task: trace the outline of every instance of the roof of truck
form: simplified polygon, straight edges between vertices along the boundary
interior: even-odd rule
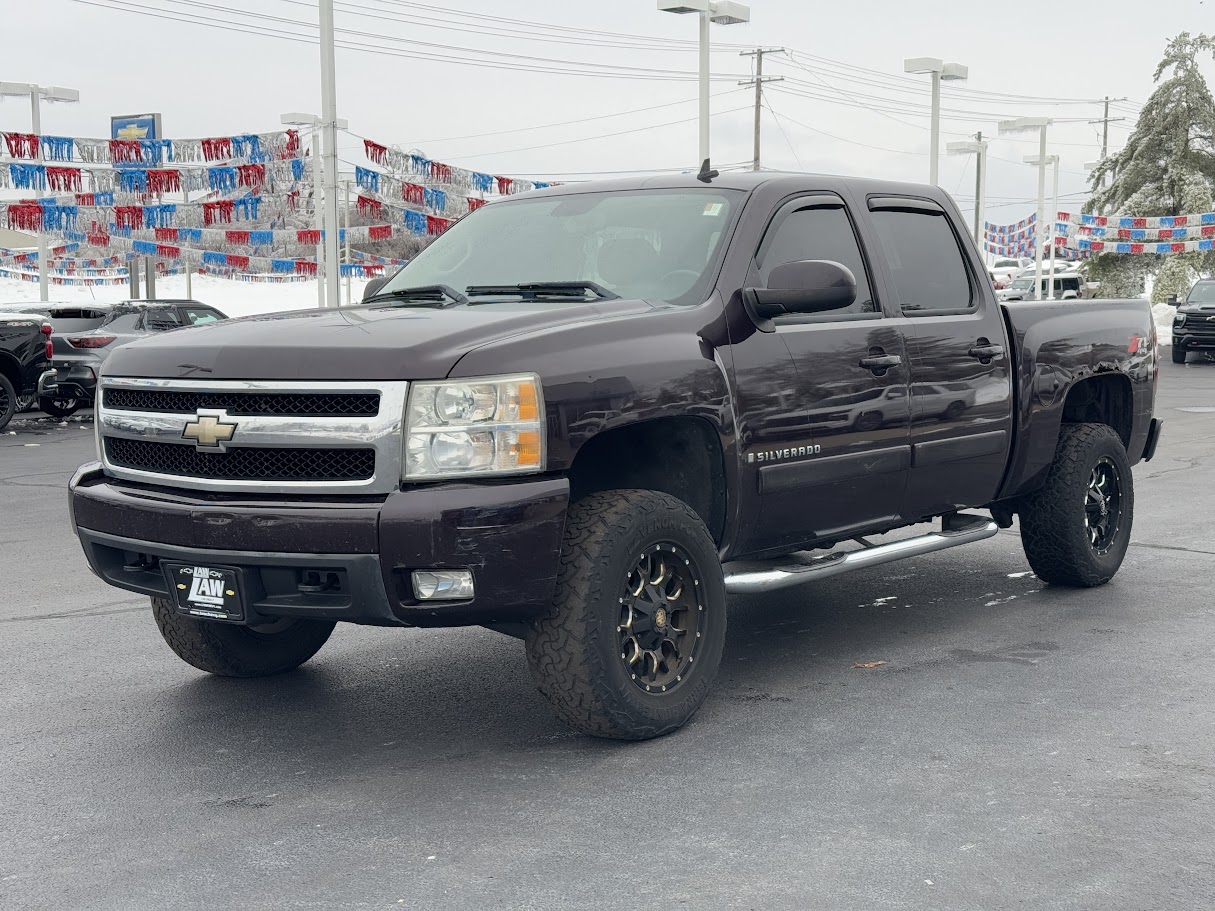
[[[943,191],[929,185],[863,178],[793,172],[766,171],[756,172],[749,171],[723,172],[708,183],[697,180],[694,171],[683,173],[630,177],[565,184],[529,192],[527,196],[647,189],[701,189],[722,188],[750,192],[765,184],[779,181],[809,185],[826,191],[845,186],[861,193],[881,193],[935,197],[943,196]],[[510,196],[491,200],[496,203],[517,197]]]

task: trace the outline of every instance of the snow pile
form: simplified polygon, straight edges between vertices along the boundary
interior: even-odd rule
[[[214,306],[231,317],[300,309],[315,309],[317,305],[317,283],[313,281],[273,284],[242,282],[215,276],[197,275],[192,277],[192,299]],[[50,301],[75,302],[99,301],[112,302],[130,299],[128,285],[96,287],[62,286],[50,285],[49,294]],[[35,302],[39,301],[39,287],[37,283],[0,279],[0,304]],[[159,298],[185,298],[185,276],[178,275],[156,279],[156,293]],[[351,279],[352,298],[356,302],[361,298],[366,279]],[[346,303],[344,279],[342,285],[342,303]]]
[[[1171,345],[1172,341],[1171,328],[1174,317],[1176,313],[1176,308],[1168,304],[1157,304],[1151,307],[1160,345]]]

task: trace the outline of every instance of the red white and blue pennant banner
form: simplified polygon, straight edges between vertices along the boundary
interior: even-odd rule
[[[157,165],[166,162],[224,162],[243,159],[253,163],[300,157],[299,131],[287,130],[260,134],[237,134],[232,136],[177,140],[93,139],[6,132],[0,133],[9,156],[15,159],[96,163]]]

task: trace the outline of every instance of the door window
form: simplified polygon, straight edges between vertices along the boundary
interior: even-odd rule
[[[172,309],[149,309],[146,314],[144,325],[148,331],[165,331],[180,327],[181,323],[180,319]]]
[[[975,305],[967,269],[955,234],[943,212],[880,209],[872,212],[872,218],[887,258],[899,303],[903,311],[954,311],[970,309]]]
[[[843,207],[809,207],[793,211],[777,225],[771,240],[763,251],[758,265],[765,284],[772,269],[784,263],[807,260],[825,260],[837,262],[851,270],[856,279],[857,293],[855,301],[848,309],[834,310],[831,314],[875,312],[879,309],[874,301],[861,252],[849,217]]]
[[[219,312],[208,308],[192,308],[188,307],[182,309],[187,321],[190,325],[203,325],[219,321],[224,318]]]

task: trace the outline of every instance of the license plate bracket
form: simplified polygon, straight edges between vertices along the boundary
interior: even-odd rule
[[[241,573],[239,569],[231,567],[161,562],[170,592],[178,611],[197,618],[241,623],[245,618]]]

